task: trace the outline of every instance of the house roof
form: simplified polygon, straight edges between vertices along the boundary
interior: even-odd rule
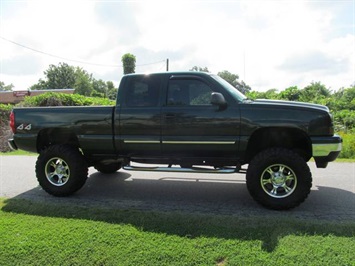
[[[51,92],[73,94],[75,90],[73,89],[54,89],[52,90],[29,90],[9,91],[4,91],[0,92],[0,103],[5,104],[15,104],[21,102],[24,98],[26,96],[30,96],[30,97],[39,95],[44,93]]]

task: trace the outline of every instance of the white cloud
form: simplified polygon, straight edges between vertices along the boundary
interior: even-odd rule
[[[355,81],[354,72],[355,58],[354,9],[355,1],[340,1],[338,3],[299,1],[115,1],[7,1],[1,2],[1,11],[0,36],[48,53],[71,59],[108,65],[121,65],[121,56],[129,51],[137,56],[137,72],[165,71],[164,59],[170,58],[170,70],[187,70],[195,66],[207,67],[214,72],[226,70],[237,74],[256,90],[266,90],[272,88],[282,89],[295,85],[301,87],[308,85],[312,81],[317,80],[334,89],[344,86],[348,86]],[[57,64],[63,60],[33,52],[0,39],[0,56],[1,62],[0,79],[6,83],[12,83],[17,87],[29,87],[43,77],[43,73],[50,64]],[[110,76],[117,86],[123,69],[111,67],[100,67],[68,61],[69,64],[82,67],[97,78],[106,79]],[[19,65],[15,72],[13,66],[14,62]],[[155,64],[145,65],[145,63],[160,62]]]

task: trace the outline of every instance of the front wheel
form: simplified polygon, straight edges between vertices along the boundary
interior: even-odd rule
[[[303,158],[293,151],[281,148],[273,148],[261,152],[253,158],[249,165],[246,177],[247,187],[251,195],[257,202],[266,207],[271,209],[282,210],[289,209],[297,206],[305,200],[310,192],[312,184],[312,178],[310,170],[306,162]]]
[[[67,145],[53,145],[42,151],[38,157],[36,164],[36,173],[38,181],[42,188],[48,193],[55,196],[66,196],[72,194],[81,188],[86,183],[88,172],[88,165],[83,155],[77,149]]]

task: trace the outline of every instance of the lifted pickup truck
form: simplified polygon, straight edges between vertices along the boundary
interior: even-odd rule
[[[11,147],[39,153],[36,165],[36,173],[39,183],[45,191],[56,196],[65,196],[74,193],[84,185],[88,175],[88,167],[93,166],[102,173],[114,173],[122,167],[127,170],[195,172],[212,173],[228,173],[245,172],[242,165],[248,165],[246,172],[246,183],[251,196],[259,203],[268,208],[275,209],[288,209],[297,206],[306,199],[311,190],[312,178],[307,162],[313,157],[318,168],[325,168],[327,163],[336,159],[342,148],[342,139],[333,132],[332,118],[327,107],[308,103],[263,100],[250,100],[221,78],[213,74],[196,72],[167,72],[145,75],[134,74],[124,76],[121,81],[118,92],[116,105],[109,107],[59,107],[37,108],[15,108],[10,117],[10,125],[15,137],[9,141]],[[133,167],[130,162],[161,165],[168,165],[165,167]]]

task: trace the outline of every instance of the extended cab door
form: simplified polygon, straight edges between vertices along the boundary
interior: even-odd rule
[[[154,156],[159,156],[161,151],[161,110],[160,106],[161,84],[161,76],[157,75],[132,75],[124,77],[120,85],[118,97],[119,97],[115,117],[115,145],[120,155],[131,157]]]
[[[237,156],[240,121],[239,109],[229,102],[226,107],[216,106],[211,104],[211,93],[218,92],[224,95],[227,101],[229,98],[227,93],[203,78],[199,76],[179,75],[175,75],[170,78],[167,86],[166,97],[166,102],[162,109],[162,153],[165,157],[174,158],[217,158],[219,159],[228,158],[228,160]]]

